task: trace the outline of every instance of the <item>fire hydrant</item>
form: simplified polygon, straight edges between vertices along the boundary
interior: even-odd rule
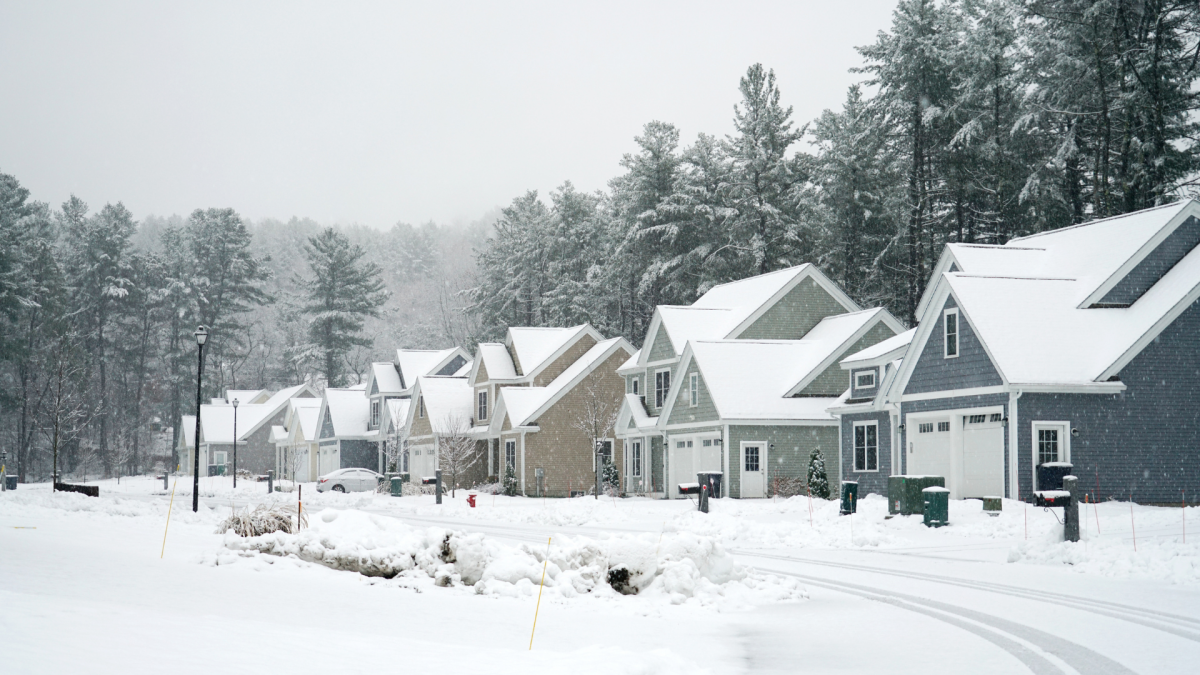
[[[467,496],[467,502],[471,508],[475,508],[476,504],[475,501],[476,497],[476,493],[469,493]]]

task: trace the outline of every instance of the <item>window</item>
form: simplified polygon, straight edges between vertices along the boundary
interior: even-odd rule
[[[947,420],[943,422],[938,422],[937,429],[938,432],[948,432],[949,430],[950,424]]]
[[[642,441],[632,441],[630,454],[631,460],[630,475],[636,477],[642,476]]]
[[[504,445],[505,451],[505,467],[515,469],[516,450],[515,448],[516,444],[515,440],[506,440]]]
[[[638,395],[640,392],[640,378],[634,376],[631,380],[631,391],[634,395]]]
[[[686,443],[683,441],[677,441],[676,444],[676,448],[682,448],[686,447]]]
[[[1003,422],[1002,413],[992,413],[989,418],[989,422]]]
[[[855,373],[855,388],[871,388],[875,387],[875,371],[866,371],[864,372]]]
[[[418,418],[425,418],[425,405],[422,397],[420,396],[418,406]]]
[[[380,402],[377,400],[372,400],[370,412],[370,428],[378,428],[380,423]]]
[[[670,389],[670,382],[671,376],[669,368],[655,372],[655,408],[661,408],[664,404]]]
[[[1059,444],[1059,429],[1055,428],[1043,428],[1037,430],[1038,458],[1038,463],[1041,464],[1060,461]]]
[[[691,373],[689,376],[689,403],[691,407],[696,407],[698,404],[698,373]]]
[[[920,423],[919,426],[919,433],[933,433],[933,423]]]
[[[865,423],[855,423],[854,428],[854,471],[878,471],[878,430],[876,421]]]
[[[757,446],[745,446],[743,451],[744,453],[744,470],[749,471],[756,472],[760,470],[760,448]]]
[[[486,420],[488,415],[487,390],[478,392],[478,420]]]
[[[971,415],[967,417],[966,422],[969,424],[977,424],[986,422],[987,418],[987,415]]]
[[[594,446],[595,450],[593,454],[593,470],[597,470],[596,463],[596,458],[599,457],[603,465],[611,464],[613,461],[613,441],[610,439],[594,439]]]
[[[714,444],[712,439],[706,439],[704,440],[703,441],[703,446],[706,447],[710,447]]]
[[[944,315],[944,358],[953,358],[959,356],[959,328],[958,321],[959,317],[957,309],[947,309]]]

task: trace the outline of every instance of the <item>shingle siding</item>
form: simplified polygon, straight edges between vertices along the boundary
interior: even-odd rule
[[[352,440],[342,439],[340,443],[340,460],[341,468],[365,468],[374,471],[378,469],[377,443],[365,440]]]
[[[678,394],[674,402],[667,425],[687,424],[717,421],[718,413],[705,384],[703,376],[699,372],[697,363],[693,360],[684,374],[680,377]],[[697,374],[697,385],[698,391],[697,404],[694,408],[690,404],[690,378],[692,374]]]
[[[841,352],[831,365],[811,382],[801,393],[808,396],[824,396],[837,397],[846,391],[846,371],[841,368],[838,361],[845,356],[856,353],[895,335],[894,331],[884,323],[880,322],[868,330],[866,334],[853,345]]]
[[[976,335],[964,310],[959,310],[959,356],[955,358],[945,358],[944,353],[945,338],[944,334],[945,310],[957,307],[952,297],[948,297],[945,304],[912,372],[904,392],[906,394],[924,393],[959,389],[1002,385],[1003,381]]]
[[[729,425],[729,441],[725,451],[731,453],[728,465],[731,475],[726,477],[730,496],[740,498],[741,442],[762,442],[768,444],[766,468],[767,494],[773,494],[773,480],[778,477],[806,480],[810,454],[814,448],[819,448],[824,457],[831,488],[835,488],[837,479],[838,449],[838,428],[832,425],[818,426],[763,426]]]
[[[768,309],[740,334],[735,337],[739,339],[800,339],[825,317],[847,313],[847,309],[836,300],[815,281],[810,277],[800,282]]]
[[[892,437],[890,415],[885,411],[844,415],[841,418],[841,435],[843,446],[840,454],[841,480],[858,481],[858,494],[860,498],[871,493],[887,495],[887,477],[891,475]],[[878,432],[878,471],[854,472],[854,422],[877,422]],[[827,457],[826,464],[831,488],[835,488],[837,479],[832,462]]]
[[[861,368],[850,370],[850,384],[851,394],[850,398],[856,399],[861,398],[874,398],[878,393],[881,382],[880,368],[876,367],[870,368]],[[874,373],[875,377],[875,382],[874,386],[868,387],[857,387],[857,375],[861,373]]]
[[[1132,499],[1145,503],[1178,504],[1183,490],[1190,494],[1200,493],[1200,312],[1200,303],[1193,304],[1119,373],[1128,390],[1119,395],[1024,394],[1018,401],[1020,486],[1023,496],[1032,489],[1032,421],[1067,421],[1081,433],[1070,439],[1070,456],[1082,488],[1093,493],[1099,480],[1098,499]]]
[[[1200,243],[1200,219],[1190,217],[1173,232],[1152,251],[1101,299],[1101,304],[1131,304],[1139,298],[1177,263]]]
[[[656,332],[654,341],[651,346],[647,360],[648,364],[675,358],[677,355],[671,342],[666,328],[660,323]]]

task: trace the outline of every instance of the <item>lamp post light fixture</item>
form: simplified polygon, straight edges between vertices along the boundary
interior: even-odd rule
[[[198,512],[199,476],[199,442],[201,423],[201,392],[203,368],[204,364],[203,355],[204,346],[208,337],[207,329],[202,324],[194,333],[198,349],[198,368],[196,398],[196,421],[194,434],[193,497],[193,512]]]
[[[233,488],[236,489],[237,485],[237,410],[239,402],[236,398],[231,402],[234,410],[233,427]]]

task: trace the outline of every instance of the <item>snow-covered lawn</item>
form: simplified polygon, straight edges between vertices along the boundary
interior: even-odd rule
[[[50,492],[47,485],[25,485],[0,497],[0,671],[54,673],[85,665],[90,672],[356,672],[445,668],[474,672],[767,672],[930,671],[960,662],[976,673],[1037,671],[1036,659],[1081,672],[1115,658],[1135,672],[1185,672],[1200,654],[1200,510],[1133,506],[1114,502],[1086,508],[1084,542],[1063,544],[1056,514],[1007,500],[999,518],[984,514],[978,501],[951,502],[950,527],[927,530],[919,517],[886,518],[886,500],[867,496],[853,517],[838,516],[836,502],[799,498],[755,501],[713,500],[710,514],[699,514],[691,502],[629,498],[546,500],[480,495],[469,508],[465,491],[437,506],[431,496],[397,498],[371,493],[268,492],[264,483],[202,478],[200,511],[191,513],[191,481],[179,478],[163,557],[169,491],[147,476],[100,482],[101,498]],[[218,530],[233,510],[261,504],[294,504],[302,494],[307,529],[245,538]],[[1058,638],[1086,647],[1075,663],[1049,646]],[[545,582],[533,651],[527,649],[544,568]],[[988,615],[961,618],[960,603]],[[1028,642],[1024,652],[991,635]],[[1064,593],[1049,606],[1040,594]],[[1019,620],[1028,635],[1005,626]],[[878,649],[856,648],[867,637]]]

